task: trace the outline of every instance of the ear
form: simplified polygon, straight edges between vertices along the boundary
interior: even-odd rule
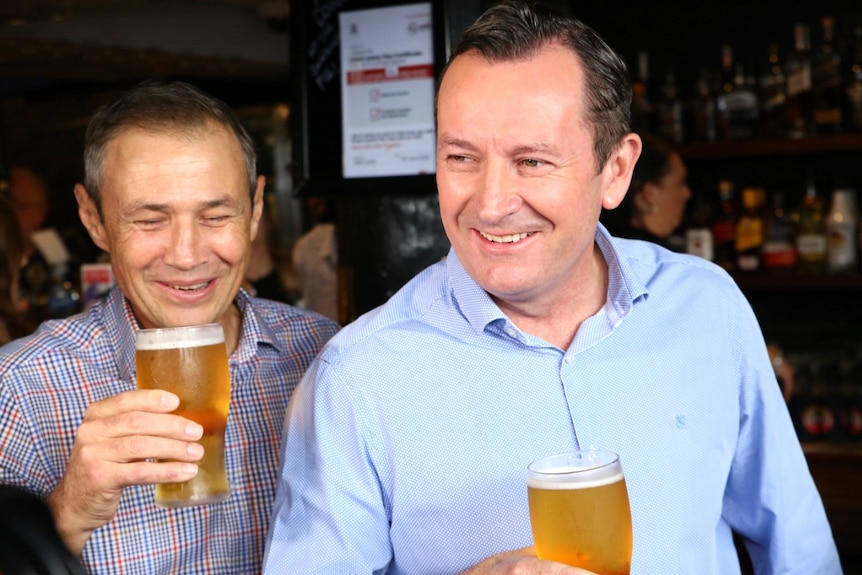
[[[252,204],[252,217],[250,231],[250,241],[254,241],[257,236],[261,217],[262,217],[264,204],[264,198],[265,178],[263,175],[259,175],[257,179],[257,184]]]
[[[96,207],[85,188],[82,184],[79,183],[74,186],[74,192],[78,205],[78,212],[82,223],[87,230],[94,243],[101,249],[106,252],[110,253],[106,230]]]
[[[602,193],[602,207],[609,210],[616,208],[622,201],[629,187],[634,167],[640,155],[642,148],[641,138],[635,133],[629,133],[622,140],[615,151],[611,155],[605,165],[601,175],[603,188]]]

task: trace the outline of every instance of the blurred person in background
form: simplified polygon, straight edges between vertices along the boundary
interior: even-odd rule
[[[254,296],[290,304],[295,304],[299,296],[299,289],[289,252],[282,253],[277,247],[277,239],[278,227],[275,218],[276,210],[270,207],[269,203],[265,201],[257,236],[252,244],[252,252],[248,267],[245,274],[245,288]]]
[[[32,328],[27,324],[20,313],[19,294],[19,280],[21,267],[24,261],[24,246],[17,216],[10,203],[4,197],[0,197],[0,346],[14,339],[25,336],[32,332]]]
[[[311,229],[297,239],[292,251],[292,257],[301,295],[301,306],[324,315],[335,321],[339,321],[338,290],[338,258],[334,203],[330,199],[322,197],[308,197],[305,202],[313,225]]]
[[[9,176],[9,193],[20,227],[23,243],[23,255],[29,260],[38,250],[32,239],[33,232],[42,229],[46,222],[49,214],[49,195],[47,183],[41,175],[31,168],[24,166],[15,166],[10,169]]]
[[[32,322],[38,322],[47,316],[46,312],[49,286],[51,281],[51,268],[33,240],[34,232],[44,229],[50,210],[49,191],[45,179],[37,172],[30,167],[18,165],[11,168],[9,172],[9,196],[16,213],[21,233],[22,253],[25,262],[21,271],[20,284],[21,299]]]
[[[621,204],[613,210],[603,210],[601,219],[613,236],[624,238],[647,240],[678,252],[684,251],[684,242],[672,242],[673,235],[682,223],[687,203],[691,197],[691,191],[687,184],[687,169],[681,157],[668,142],[653,134],[643,134],[643,150],[635,166],[629,188]]]

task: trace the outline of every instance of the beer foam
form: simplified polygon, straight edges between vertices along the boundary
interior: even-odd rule
[[[614,474],[587,480],[581,480],[579,476],[585,473],[582,471],[576,474],[569,474],[579,469],[573,467],[570,469],[563,468],[552,474],[547,474],[539,475],[532,473],[529,474],[527,480],[528,487],[536,489],[555,490],[568,490],[592,488],[600,487],[624,480],[624,474],[620,471]]]
[[[137,331],[136,344],[136,350],[158,350],[207,346],[224,343],[224,335],[220,324],[207,324],[189,329],[183,328],[160,328]]]

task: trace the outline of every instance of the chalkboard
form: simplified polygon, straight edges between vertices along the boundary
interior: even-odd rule
[[[292,108],[289,120],[294,152],[292,171],[296,185],[296,194],[300,196],[325,195],[420,195],[437,193],[434,173],[380,177],[344,177],[344,164],[342,122],[342,102],[339,22],[341,13],[359,10],[410,5],[422,1],[362,0],[310,0],[292,4],[291,25],[291,68],[293,92]],[[434,77],[438,76],[445,62],[447,28],[444,15],[444,2],[433,1],[432,6],[432,24]]]

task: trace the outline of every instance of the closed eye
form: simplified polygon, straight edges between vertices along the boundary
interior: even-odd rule
[[[230,217],[225,215],[226,216],[212,216],[204,218],[204,222],[209,225],[218,225],[226,222]]]
[[[135,220],[135,225],[143,229],[154,229],[160,227],[166,220],[163,218],[159,218],[157,219],[149,219]]]

